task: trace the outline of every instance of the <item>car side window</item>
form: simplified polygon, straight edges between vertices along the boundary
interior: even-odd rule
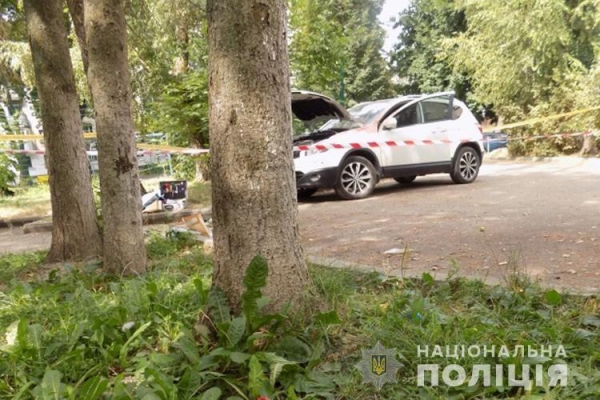
[[[449,109],[449,98],[439,97],[438,98],[428,99],[421,102],[421,106],[423,111],[424,121],[426,123],[436,122],[453,119]]]
[[[414,125],[419,123],[419,113],[418,104],[414,104],[401,111],[394,116],[397,122],[397,128],[400,128],[409,126]]]

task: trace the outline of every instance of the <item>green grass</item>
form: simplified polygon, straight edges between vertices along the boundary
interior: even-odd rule
[[[406,280],[388,279],[377,274],[365,274],[321,268],[313,272],[323,293],[340,311],[345,323],[330,333],[332,359],[339,361],[350,378],[347,384],[341,387],[339,393],[343,398],[428,399],[518,398],[541,399],[597,399],[600,394],[600,303],[596,297],[586,297],[548,292],[530,284],[527,279],[516,282],[514,277],[506,279],[510,287],[490,287],[480,282],[456,278],[449,281],[435,282],[427,275],[421,280]],[[417,364],[440,363],[440,382],[442,369],[447,365],[456,363],[464,367],[468,378],[474,364],[515,364],[519,366],[528,361],[523,357],[496,358],[482,357],[458,359],[430,358],[419,358],[417,348],[427,346],[433,351],[434,346],[476,345],[499,348],[505,344],[512,352],[516,345],[531,346],[539,350],[541,346],[565,346],[570,376],[569,387],[550,390],[536,388],[526,396],[522,388],[470,387],[464,385],[454,388],[441,386],[417,388]],[[398,374],[398,384],[386,385],[378,398],[373,395],[372,387],[361,384],[361,376],[352,367],[361,348],[371,348],[378,340],[387,348],[396,348],[403,367]],[[559,361],[553,358],[544,362],[545,367]]]
[[[313,266],[310,270],[317,294],[340,316],[341,324],[324,326],[309,317],[292,319],[284,332],[260,329],[253,343],[265,336],[299,334],[316,354],[302,364],[306,376],[294,382],[294,390],[299,398],[371,399],[483,399],[506,398],[541,399],[597,399],[600,393],[600,303],[596,297],[585,297],[544,291],[517,274],[506,280],[510,285],[490,287],[482,283],[458,278],[436,283],[428,274],[421,279],[401,280],[380,275]],[[203,364],[209,355],[227,350],[202,333],[197,317],[207,303],[212,271],[211,260],[203,255],[202,249],[186,238],[170,239],[152,236],[147,247],[151,265],[145,275],[133,277],[116,277],[103,274],[97,263],[57,266],[41,279],[35,275],[41,259],[39,254],[0,257],[0,277],[6,286],[0,294],[0,398],[32,398],[53,383],[60,384],[65,398],[77,398],[92,383],[104,387],[105,398],[123,399],[132,398],[164,399],[197,398],[219,382],[213,389],[229,396],[252,399],[253,382],[267,380],[274,370],[257,362],[225,362],[218,365]],[[470,373],[473,364],[520,364],[527,361],[520,358],[423,359],[417,356],[417,346],[456,345],[517,346],[564,345],[570,374],[568,387],[547,390],[541,387],[525,394],[521,388],[471,387],[417,387],[416,372],[418,363],[461,364]],[[361,350],[371,348],[378,341],[388,348],[396,348],[402,367],[397,376],[398,383],[385,385],[379,394],[370,384],[365,384],[355,366],[360,361]],[[288,392],[291,382],[279,377],[271,389],[270,399],[295,398]],[[248,356],[262,354],[250,345]],[[285,364],[281,377],[293,371]],[[545,367],[558,360],[542,360]]]
[[[195,182],[197,181],[189,183],[188,189],[188,202],[193,205],[200,205],[204,207],[208,207],[211,206],[211,186],[210,182]]]
[[[42,217],[51,215],[51,207],[49,186],[46,184],[37,184],[37,185],[25,187],[19,187],[15,189],[15,196],[11,197],[4,197],[0,196],[0,220],[17,218],[32,217]],[[211,187],[209,182],[190,182],[188,190],[188,201],[191,206],[211,207]],[[169,180],[173,178],[163,176],[158,178],[157,177],[145,179],[142,182],[148,191],[155,190],[158,186],[159,181]]]
[[[33,186],[21,187],[14,189],[16,195],[12,197],[0,197],[0,219],[20,218],[36,216],[45,216],[50,214],[51,209],[49,185],[45,184],[38,184]]]

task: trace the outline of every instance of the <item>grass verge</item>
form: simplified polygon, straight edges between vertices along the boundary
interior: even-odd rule
[[[49,186],[46,184],[37,184],[37,185],[26,187],[19,187],[15,189],[15,196],[7,197],[0,196],[0,220],[5,220],[17,218],[45,216],[51,215],[51,206]],[[188,201],[191,206],[211,207],[211,187],[209,182],[190,182],[188,190]],[[144,179],[143,183],[149,191],[157,188],[159,181],[173,179],[165,176],[157,178],[152,178]]]
[[[265,325],[241,316],[219,322],[214,316],[207,322],[197,319],[206,306],[214,310],[220,303],[207,288],[211,287],[212,261],[203,255],[202,249],[185,238],[165,239],[155,236],[149,242],[150,269],[144,276],[118,277],[103,274],[98,264],[61,265],[41,280],[34,276],[40,258],[35,254],[0,257],[0,275],[6,286],[0,295],[0,398],[220,399],[294,398],[367,399],[597,399],[600,393],[600,303],[596,297],[575,296],[543,290],[526,280],[493,287],[459,278],[436,283],[427,273],[420,279],[400,279],[315,266],[309,269],[318,292],[337,314],[322,313],[311,321],[288,318],[288,326],[276,325],[287,320],[280,316],[270,316],[277,324]],[[474,364],[508,365],[541,364],[567,363],[570,372],[567,387],[548,387],[547,382],[528,391],[521,387],[469,385],[417,387],[417,364],[460,364],[470,376]],[[387,383],[379,393],[371,384],[365,384],[355,365],[361,360],[361,350],[370,349],[378,340],[387,348],[396,348],[398,360],[404,365],[397,374],[398,383]],[[418,346],[437,346],[465,345],[506,346],[511,349],[509,357],[424,358],[418,356]],[[566,357],[529,359],[512,351],[517,346],[565,346]],[[240,323],[258,326],[248,335],[235,329]]]
[[[27,187],[19,187],[14,190],[16,195],[9,197],[0,197],[0,219],[8,219],[50,215],[51,209],[49,186],[46,184],[38,184],[38,185]]]

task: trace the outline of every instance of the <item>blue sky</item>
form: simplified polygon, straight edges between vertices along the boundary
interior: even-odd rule
[[[410,0],[386,0],[383,8],[382,12],[379,17],[380,21],[386,30],[387,34],[387,38],[384,47],[384,49],[386,52],[391,50],[397,38],[398,32],[396,29],[395,32],[392,28],[393,25],[389,21],[391,17],[397,17],[401,11],[408,7]]]

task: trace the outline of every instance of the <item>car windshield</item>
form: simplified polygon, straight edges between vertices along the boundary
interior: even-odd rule
[[[303,136],[312,132],[324,130],[324,127],[330,124],[334,124],[340,121],[336,118],[331,116],[320,116],[308,121],[303,121],[293,115],[292,121],[293,133],[294,137]]]
[[[375,118],[387,109],[393,104],[399,100],[383,100],[385,101],[380,101],[364,103],[361,103],[347,110],[352,115],[353,119],[363,125],[372,123]]]

